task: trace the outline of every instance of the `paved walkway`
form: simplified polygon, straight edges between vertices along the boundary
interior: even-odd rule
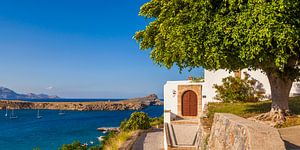
[[[145,133],[144,133],[140,136],[136,142],[133,147],[133,150],[162,150],[163,148],[163,129],[153,129],[152,131]]]
[[[174,131],[178,146],[179,145],[193,146],[195,144],[195,140],[198,128],[198,125],[196,124],[172,124]]]
[[[287,149],[294,150],[300,150],[300,126],[293,126],[295,127],[291,127],[279,129],[280,134],[286,145]]]

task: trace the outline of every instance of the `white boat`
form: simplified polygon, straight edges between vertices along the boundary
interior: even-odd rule
[[[98,139],[101,143],[104,139],[104,136],[99,136]]]
[[[38,108],[37,115],[37,119],[39,119],[43,117],[43,116],[40,115],[40,112]]]
[[[14,114],[14,109],[12,109],[12,111],[10,115],[10,119],[17,119],[19,117]]]
[[[8,109],[6,108],[5,118],[6,117],[8,116]]]
[[[66,114],[62,111],[64,110],[59,110],[59,114],[58,112],[59,115],[63,115]]]
[[[90,145],[91,143],[93,146],[94,142],[95,141],[90,141]]]

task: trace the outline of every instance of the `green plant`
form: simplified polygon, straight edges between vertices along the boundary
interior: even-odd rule
[[[205,81],[203,77],[192,77],[192,82],[204,82]]]
[[[142,112],[134,112],[134,114],[133,112],[128,120],[125,120],[121,123],[120,128],[122,130],[128,131],[133,130],[143,129],[147,129],[151,127],[150,124],[150,119],[146,113]]]
[[[234,77],[230,76],[223,79],[222,80],[222,85],[216,85],[212,86],[216,89],[217,96],[216,94],[216,99],[220,100],[223,102],[256,102],[263,97],[263,92],[264,90],[259,82],[252,78],[251,80],[249,74],[245,73],[245,77],[246,78],[242,79],[238,77]]]
[[[80,142],[79,141],[75,141],[71,144],[65,144],[60,148],[58,149],[61,150],[87,150],[87,146],[82,146]]]
[[[163,116],[162,114],[162,116],[154,118],[150,118],[150,124],[151,126],[162,125],[164,121]]]
[[[102,150],[112,150],[119,149],[121,145],[125,142],[131,137],[134,132],[135,131],[121,131],[117,133],[115,132],[113,133],[108,135],[107,137],[103,142],[100,147],[96,147],[99,148],[94,150],[96,150],[100,149],[100,150],[104,149]]]

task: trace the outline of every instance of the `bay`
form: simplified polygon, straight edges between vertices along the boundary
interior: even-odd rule
[[[84,112],[78,111],[64,111],[65,115],[59,115],[59,110],[40,110],[40,115],[44,117],[37,119],[37,110],[15,110],[14,112],[18,119],[9,119],[10,111],[8,113],[8,117],[5,117],[6,110],[2,110],[0,115],[0,149],[11,150],[29,150],[35,148],[39,148],[42,150],[54,150],[66,143],[71,143],[76,140],[80,141],[82,143],[87,143],[91,145],[99,144],[98,137],[104,134],[96,130],[99,127],[118,127],[121,121],[130,116],[133,111],[129,110],[123,111],[88,111]],[[158,117],[162,115],[163,111],[163,106],[150,106],[140,111],[146,112],[151,117]]]

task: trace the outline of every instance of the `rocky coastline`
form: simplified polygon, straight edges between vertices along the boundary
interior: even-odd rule
[[[128,100],[116,101],[104,101],[82,102],[33,102],[18,100],[0,100],[0,109],[40,109],[59,110],[69,110],[84,111],[105,110],[140,110],[148,106],[155,105],[163,105],[163,102],[159,100],[157,96],[155,94],[151,94],[151,95],[145,97],[129,99]]]

